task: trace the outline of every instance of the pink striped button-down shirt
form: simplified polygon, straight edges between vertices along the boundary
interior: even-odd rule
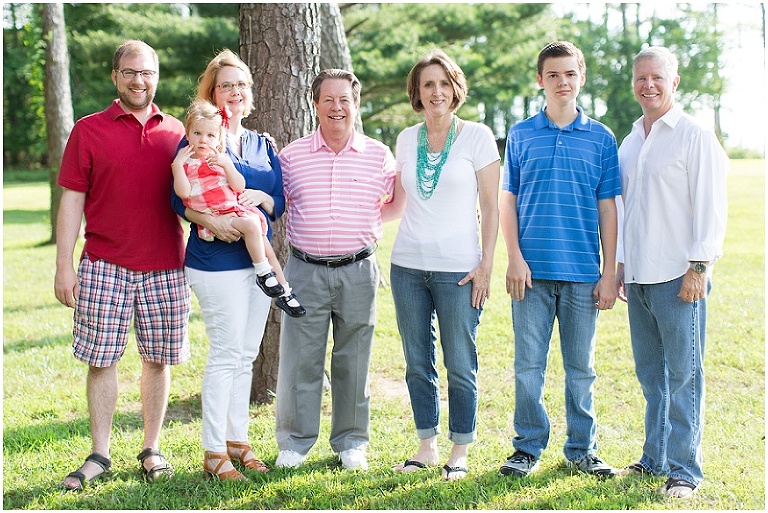
[[[328,147],[319,130],[286,146],[279,154],[285,195],[287,203],[287,238],[292,245],[307,253],[322,256],[333,256],[354,253],[376,242],[382,237],[381,202],[392,194],[395,176],[395,160],[389,148],[382,143],[355,131],[346,147],[338,154]]]

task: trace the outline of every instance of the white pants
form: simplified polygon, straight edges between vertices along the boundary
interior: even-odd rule
[[[199,302],[210,346],[202,384],[202,445],[205,450],[218,453],[226,452],[226,441],[248,442],[249,407],[253,363],[258,355],[272,299],[262,292],[256,283],[253,268],[231,271],[209,272],[186,268],[190,286]]]

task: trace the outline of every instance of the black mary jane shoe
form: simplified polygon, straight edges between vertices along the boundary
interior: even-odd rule
[[[297,299],[296,298],[295,294],[292,293],[287,296],[280,296],[275,299],[275,305],[292,317],[301,317],[305,315],[306,311],[304,307],[299,304],[299,305],[295,307],[288,304],[291,300]]]
[[[174,467],[168,462],[163,454],[156,450],[151,448],[146,448],[136,457],[140,462],[142,475],[145,481],[154,481],[160,478],[168,478],[174,476]],[[144,467],[144,461],[151,456],[158,456],[163,460],[149,470]]]
[[[276,273],[272,271],[268,273],[263,275],[256,275],[257,284],[262,291],[269,297],[276,298],[282,295],[285,291],[282,284],[278,283],[274,286],[268,286],[266,283],[268,279],[272,278],[276,278]]]
[[[109,472],[111,467],[111,460],[96,453],[91,453],[85,460],[85,462],[91,461],[102,468],[103,471],[89,479],[82,473],[80,469],[69,473],[65,479],[71,477],[77,478],[79,481],[79,486],[72,488],[62,485],[67,491],[82,491],[86,486],[86,482],[89,486],[96,480],[106,476]]]

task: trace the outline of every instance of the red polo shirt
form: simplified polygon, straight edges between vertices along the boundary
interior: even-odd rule
[[[118,99],[106,110],[84,117],[75,124],[66,145],[58,178],[58,184],[67,189],[86,193],[84,211],[85,221],[85,251],[93,261],[99,259],[136,271],[148,271],[180,268],[183,264],[183,232],[178,218],[171,207],[170,195],[172,184],[171,164],[175,156],[178,144],[185,132],[181,121],[163,113],[153,103],[152,114],[144,126],[120,107]]]

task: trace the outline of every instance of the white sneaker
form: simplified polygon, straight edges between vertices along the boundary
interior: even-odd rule
[[[288,450],[281,450],[277,458],[275,463],[275,467],[280,468],[297,468],[303,463],[307,456],[306,455],[302,455],[294,451]]]
[[[343,467],[349,470],[353,470],[357,469],[366,470],[368,469],[368,465],[366,457],[366,452],[362,449],[349,449],[338,454]]]

